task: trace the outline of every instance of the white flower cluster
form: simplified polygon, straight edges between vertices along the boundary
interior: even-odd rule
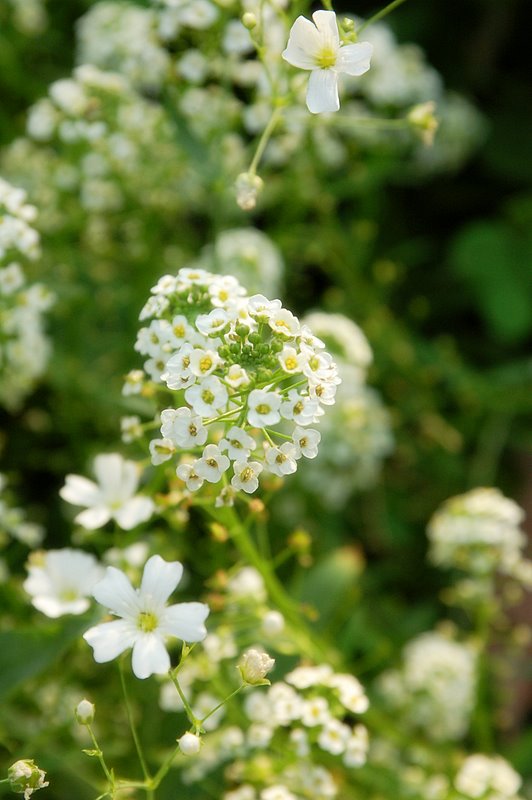
[[[157,19],[155,11],[127,2],[98,2],[77,22],[77,51],[76,56],[78,64],[91,64],[103,70],[115,71],[125,75],[133,85],[145,90],[157,90],[165,80],[170,64],[170,56],[159,42],[156,31]]]
[[[428,535],[430,544],[429,557],[435,565],[446,567],[454,567],[478,575],[488,575],[497,571],[524,580],[528,572],[528,562],[523,557],[523,551],[526,541],[525,536],[520,527],[525,513],[514,501],[503,496],[499,489],[482,487],[447,500],[431,519],[428,526]]]
[[[476,655],[473,648],[452,640],[437,632],[428,632],[417,637],[404,648],[401,669],[385,673],[380,680],[380,689],[390,706],[400,712],[409,726],[421,729],[426,736],[435,741],[460,739],[467,733],[474,704],[476,684]]]
[[[164,382],[169,389],[176,392],[176,407],[165,408],[161,413],[161,438],[151,441],[152,463],[159,464],[172,458],[174,454],[198,453],[200,458],[178,464],[177,473],[191,492],[199,489],[205,482],[215,484],[225,481],[219,503],[232,503],[235,493],[241,490],[249,494],[256,491],[263,470],[279,477],[295,473],[300,457],[315,458],[321,434],[310,425],[319,422],[326,406],[333,406],[339,379],[334,361],[318,338],[277,300],[268,300],[262,295],[249,296],[234,277],[215,275],[200,269],[183,268],[176,276],[166,275],[159,280],[139,318],[150,321],[149,325],[140,329],[135,348],[147,358],[143,367],[155,383]],[[126,383],[125,393],[142,390],[142,376],[135,372]]]
[[[331,757],[340,758],[345,767],[356,768],[365,764],[368,747],[368,735],[365,726],[348,724],[345,720],[346,715],[361,714],[368,709],[368,700],[360,683],[351,675],[334,673],[328,665],[298,667],[267,690],[256,690],[247,695],[244,701],[244,711],[249,723],[245,727],[223,726],[207,739],[198,759],[186,772],[186,782],[196,782],[222,763],[232,762],[225,769],[227,779],[238,786],[223,794],[224,800],[248,796],[254,800],[273,800],[277,798],[295,798],[311,796],[317,800],[336,797],[338,790],[331,768]],[[268,749],[268,775],[259,767]],[[283,753],[277,764],[275,753]]]
[[[50,348],[43,329],[43,315],[50,307],[53,301],[52,294],[41,284],[37,283],[28,285],[22,268],[17,259],[36,259],[40,254],[40,244],[38,232],[30,225],[36,218],[36,208],[26,203],[26,193],[0,178],[0,404],[10,410],[16,410],[21,404],[26,395],[33,389],[36,381],[45,370]]]
[[[480,799],[485,800],[520,800],[518,793],[522,783],[520,776],[506,760],[499,756],[489,756],[481,754],[475,754],[466,758],[454,780],[454,785],[462,797],[472,800]]]
[[[7,482],[3,474],[0,472],[0,548],[4,543],[4,538],[6,535],[21,542],[28,547],[33,548],[41,544],[44,535],[44,531],[40,525],[27,521],[25,512],[20,508],[13,506],[11,497],[6,493]]]

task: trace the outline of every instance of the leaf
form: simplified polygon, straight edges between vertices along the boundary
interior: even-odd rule
[[[63,621],[54,622],[42,627],[36,627],[0,632],[0,698],[5,697],[20,684],[38,675],[59,659],[68,648],[91,624],[91,616],[84,615]]]

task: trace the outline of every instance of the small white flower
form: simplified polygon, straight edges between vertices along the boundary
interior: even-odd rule
[[[234,473],[231,483],[234,489],[239,490],[241,489],[247,493],[252,493],[258,489],[258,475],[263,471],[263,466],[259,463],[255,461],[235,461],[233,465]]]
[[[273,331],[291,338],[295,336],[300,330],[300,325],[299,320],[287,309],[282,308],[273,311],[270,316],[268,322]]]
[[[261,630],[263,634],[269,637],[274,637],[280,634],[285,629],[285,620],[282,614],[275,610],[269,610],[263,616],[261,624]]]
[[[30,559],[28,569],[29,575],[23,585],[26,592],[32,596],[32,605],[48,617],[57,618],[65,614],[82,614],[89,608],[90,602],[89,598],[94,585],[103,576],[103,569],[92,555],[79,550],[66,548],[59,550],[51,550],[44,553],[35,553]]]
[[[186,389],[185,394],[185,399],[192,407],[196,413],[205,416],[217,416],[217,413],[226,406],[228,398],[227,390],[218,378],[211,375],[204,380]]]
[[[187,489],[190,491],[195,491],[201,488],[205,480],[197,472],[196,467],[199,461],[197,461],[193,464],[185,463],[178,465],[176,472],[177,476],[186,483]]]
[[[173,442],[178,446],[182,448],[188,448],[203,445],[207,439],[208,433],[207,429],[203,426],[201,417],[194,413],[188,407],[184,406],[177,409],[166,409],[161,412],[161,435],[165,438]]]
[[[200,737],[190,732],[186,732],[178,741],[179,747],[181,751],[184,755],[194,755],[198,753],[200,749],[201,745],[201,741]]]
[[[164,438],[162,439],[155,439],[150,441],[149,448],[151,456],[151,461],[154,466],[156,466],[167,461],[172,458],[172,457],[175,452],[175,448],[173,443],[170,439]]]
[[[221,362],[221,359],[217,352],[210,350],[204,350],[196,347],[190,355],[190,371],[197,377],[206,377],[214,372],[214,371]]]
[[[293,347],[285,346],[280,354],[279,353],[278,359],[284,371],[290,374],[293,374],[302,370],[303,363],[304,363],[302,355]]]
[[[287,46],[281,55],[287,62],[298,68],[311,71],[306,97],[307,107],[311,113],[335,112],[339,110],[338,83],[338,74],[343,73],[354,76],[360,76],[369,70],[373,47],[368,41],[341,46],[335,12],[320,9],[312,15],[313,23],[301,15],[297,18],[291,29]]]
[[[294,429],[293,440],[296,447],[297,458],[300,454],[307,458],[312,459],[316,457],[318,453],[318,448],[321,438],[320,432],[309,428],[302,428],[298,426]]]
[[[247,374],[246,370],[237,364],[233,364],[229,369],[226,376],[226,383],[230,385],[233,388],[237,388],[249,384],[249,378]]]
[[[256,448],[256,443],[254,439],[242,429],[236,426],[232,426],[227,433],[225,438],[222,439],[219,444],[220,450],[226,451],[229,458],[234,460],[237,459],[240,461],[249,458],[251,451]]]
[[[280,412],[284,419],[292,420],[299,426],[305,426],[315,422],[316,417],[319,416],[319,404],[318,400],[307,396],[300,395],[296,389],[291,389],[288,395],[288,399],[281,403]]]
[[[353,730],[352,736],[348,739],[343,759],[344,764],[349,767],[359,767],[366,763],[369,746],[368,730],[362,725],[357,725]]]
[[[217,445],[210,444],[205,447],[202,457],[196,462],[195,468],[198,475],[211,483],[216,483],[220,480],[223,473],[229,468],[230,462],[227,456],[223,455]]]
[[[95,659],[99,664],[112,660],[129,648],[133,648],[132,661],[133,673],[143,680],[153,674],[164,674],[170,669],[170,660],[164,641],[169,635],[190,642],[202,641],[206,635],[204,622],[210,610],[205,603],[189,602],[167,606],[166,602],[182,578],[183,568],[180,562],[166,562],[156,554],[146,562],[140,588],[135,590],[124,573],[113,567],[108,567],[104,578],[93,587],[93,595],[98,602],[107,608],[120,619],[94,626],[83,635],[85,639],[93,649]]]
[[[138,466],[135,462],[124,459],[119,453],[97,455],[94,461],[94,472],[99,484],[77,475],[67,475],[65,485],[60,491],[60,496],[66,501],[75,505],[86,506],[88,509],[75,516],[75,522],[90,530],[102,527],[113,518],[122,529],[130,530],[150,518],[154,510],[154,503],[150,498],[135,494],[139,480]]]
[[[207,314],[202,314],[197,317],[195,323],[196,327],[201,334],[205,336],[219,335],[229,323],[229,316],[225,310],[221,308],[216,308]]]
[[[280,421],[280,417],[279,409],[281,404],[281,397],[274,392],[269,392],[265,390],[260,390],[254,389],[250,394],[248,400],[248,409],[247,418],[250,425],[259,428],[272,425]]]
[[[304,701],[301,717],[301,720],[304,725],[308,727],[313,727],[319,725],[323,725],[331,719],[331,715],[329,710],[329,706],[325,698],[318,696]]]
[[[275,659],[271,658],[267,653],[259,651],[255,649],[250,649],[243,654],[239,662],[238,667],[243,680],[246,684],[253,685],[261,685],[269,682],[265,677],[273,668],[275,664]]]
[[[334,755],[339,755],[343,753],[351,736],[351,729],[346,725],[335,719],[331,719],[325,724],[320,733],[318,739],[318,745],[324,750]]]
[[[292,474],[297,470],[296,453],[296,447],[291,442],[286,442],[279,447],[270,447],[266,452],[266,460],[269,470],[274,474],[280,477],[285,475]]]

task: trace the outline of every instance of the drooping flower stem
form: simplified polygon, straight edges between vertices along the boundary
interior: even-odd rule
[[[359,34],[372,24],[378,21],[386,16],[396,8],[406,1],[404,0],[394,0],[392,2],[371,17],[362,24],[357,30],[357,34]]]

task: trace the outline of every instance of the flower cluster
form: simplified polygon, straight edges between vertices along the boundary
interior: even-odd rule
[[[403,662],[400,670],[385,672],[380,681],[380,689],[389,706],[400,712],[408,726],[422,730],[425,735],[434,740],[454,740],[463,737],[467,732],[474,703],[476,684],[476,654],[472,647],[452,640],[437,632],[424,633],[408,643],[403,652]]]
[[[466,758],[455,778],[454,783],[460,798],[490,800],[520,800],[518,793],[522,783],[521,778],[506,760],[499,756],[489,756],[481,754],[475,754]]]
[[[265,471],[279,477],[295,473],[300,457],[315,458],[321,434],[310,425],[318,422],[326,406],[333,405],[339,379],[334,361],[318,338],[277,300],[268,300],[261,295],[248,296],[234,277],[215,275],[200,269],[183,268],[176,276],[166,275],[159,280],[139,317],[150,324],[140,329],[135,347],[146,359],[144,369],[155,384],[164,382],[176,396],[176,407],[165,408],[161,413],[161,438],[151,441],[152,463],[159,464],[172,458],[174,454],[197,453],[199,458],[178,464],[177,473],[190,491],[197,491],[205,482],[215,484],[225,481],[220,502],[231,503],[236,492],[254,493],[258,487],[260,474]],[[143,374],[134,373],[126,383],[126,394],[142,388]]]
[[[368,707],[368,701],[360,683],[351,675],[334,673],[328,665],[298,667],[268,689],[252,691],[244,700],[245,727],[223,726],[208,738],[198,758],[185,774],[187,781],[196,781],[222,763],[226,764],[225,775],[232,788],[223,795],[224,800],[247,797],[257,800],[289,799],[309,796],[321,800],[336,797],[338,787],[331,771],[331,757],[340,759],[346,768],[358,768],[366,762],[369,735],[362,724],[352,725],[345,721],[346,716],[364,713]],[[266,772],[262,767],[266,758],[268,765]],[[282,753],[282,758],[276,759],[275,753]]]
[[[527,561],[523,558],[523,550],[526,540],[520,527],[525,513],[513,500],[504,497],[497,488],[479,488],[447,500],[431,519],[428,526],[428,535],[430,544],[429,557],[437,566],[454,567],[479,576],[492,574],[496,571],[524,580],[529,573]]]
[[[28,284],[19,259],[35,260],[40,254],[39,235],[32,225],[36,217],[35,207],[26,203],[26,193],[0,178],[0,404],[10,410],[16,410],[45,370],[49,354],[49,343],[43,328],[43,315],[51,306],[53,299],[52,295],[41,283]]]

